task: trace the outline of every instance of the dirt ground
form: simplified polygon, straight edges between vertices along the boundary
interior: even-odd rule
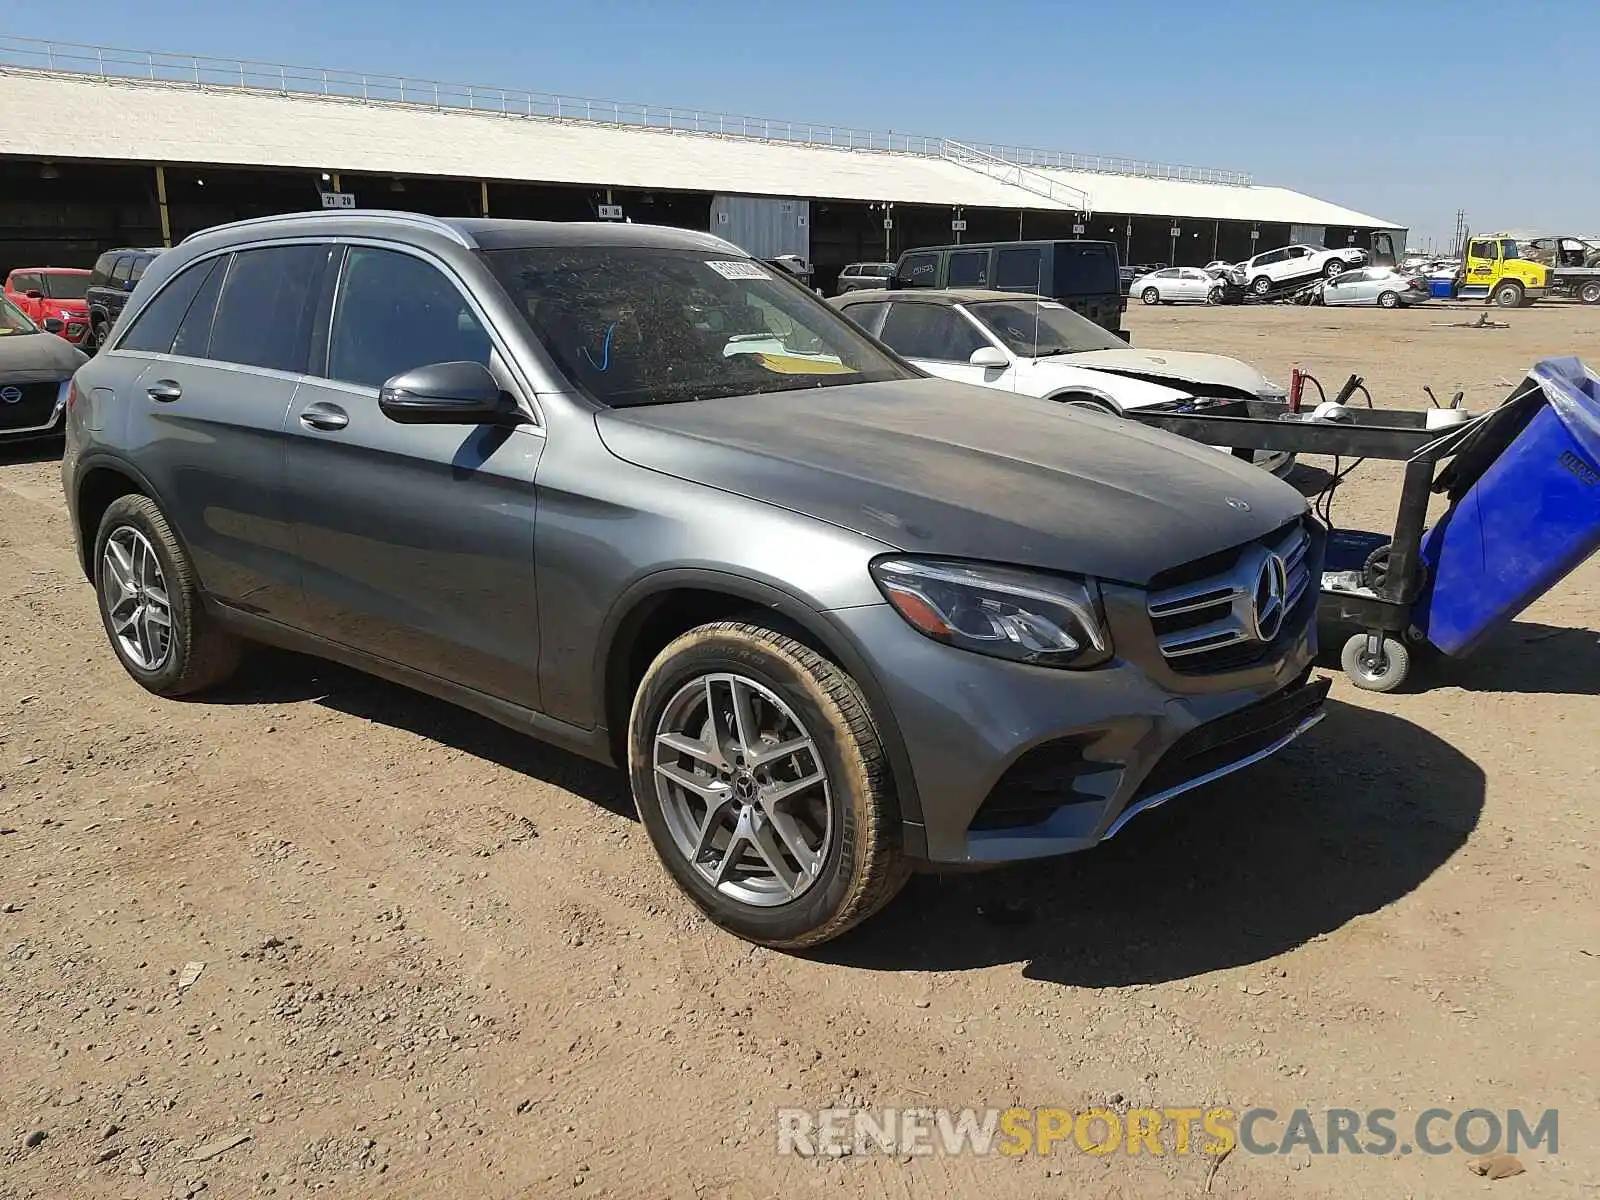
[[[1273,761],[1140,818],[1108,846],[1074,858],[981,875],[920,876],[878,920],[809,958],[752,949],[707,925],[673,892],[633,814],[621,778],[426,698],[310,660],[263,653],[226,693],[185,704],[151,698],[118,668],[72,556],[55,461],[12,453],[0,461],[0,1197],[582,1196],[740,1200],[799,1195],[1041,1197],[1571,1197],[1600,1195],[1600,881],[1594,868],[1600,776],[1600,559],[1589,562],[1472,660],[1434,665],[1411,693],[1373,698],[1336,679],[1326,723]],[[1490,1183],[1467,1172],[1467,1156],[1086,1155],[778,1157],[774,1110],[789,1106],[1013,1106],[1393,1108],[1401,1132],[1423,1109],[1560,1110],[1559,1150],[1523,1153],[1526,1175]],[[1498,401],[1540,356],[1600,349],[1600,310],[1552,306],[1510,313],[1511,330],[1435,328],[1481,310],[1435,307],[1409,312],[1268,308],[1131,311],[1136,344],[1237,353],[1284,381],[1294,360],[1328,381],[1362,370],[1380,404],[1422,406],[1424,382],[1479,409]],[[1393,470],[1371,465],[1349,483],[1334,514],[1340,524],[1381,526],[1397,491]]]

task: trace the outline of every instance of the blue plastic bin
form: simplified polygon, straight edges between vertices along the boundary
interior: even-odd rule
[[[1470,652],[1500,625],[1511,620],[1600,547],[1600,378],[1576,358],[1547,359],[1530,371],[1529,384],[1542,392],[1521,429],[1456,500],[1444,518],[1424,537],[1421,554],[1431,579],[1412,614],[1433,645],[1453,656]]]
[[[1430,278],[1428,281],[1430,296],[1437,299],[1450,299],[1454,297],[1455,283],[1454,278]]]

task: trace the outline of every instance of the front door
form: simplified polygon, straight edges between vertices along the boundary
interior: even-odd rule
[[[985,367],[973,365],[969,359],[976,350],[993,347],[994,343],[971,321],[957,309],[948,305],[897,299],[890,305],[879,336],[882,341],[932,375],[961,382],[1013,390],[1015,385],[1015,367]]]
[[[533,566],[536,467],[545,439],[536,428],[396,424],[379,411],[378,390],[387,379],[418,366],[447,361],[476,361],[489,365],[513,391],[481,312],[439,265],[405,250],[358,245],[348,248],[336,291],[324,360],[298,391],[289,417],[288,498],[302,570],[307,629],[333,642],[536,709],[538,628]]]

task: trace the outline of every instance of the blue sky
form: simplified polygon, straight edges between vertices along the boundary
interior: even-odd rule
[[[12,5],[3,33],[375,71],[925,134],[1239,169],[1410,226],[1415,241],[1449,234],[1460,206],[1474,227],[1530,227],[1600,233],[1600,107],[1593,90],[1600,21],[1598,0],[1323,0],[1124,0],[1080,6],[1046,0],[786,0],[631,0],[501,3],[484,0],[287,0],[247,5],[218,0],[79,0],[73,5]]]

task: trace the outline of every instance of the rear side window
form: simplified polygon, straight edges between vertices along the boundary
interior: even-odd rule
[[[951,252],[947,278],[949,287],[976,287],[987,286],[988,278],[989,252],[985,250],[977,251]]]
[[[1060,242],[1054,248],[1056,287],[1049,293],[1055,296],[1091,296],[1117,293],[1120,289],[1118,265],[1115,248],[1111,244],[1102,242]]]
[[[211,259],[186,268],[164,286],[139,314],[119,344],[120,349],[158,353],[171,353],[180,327],[195,298],[216,268],[219,260]]]
[[[236,252],[221,291],[206,357],[215,360],[294,373],[306,370],[311,328],[322,275],[329,253],[328,245],[291,245]]]
[[[891,305],[880,336],[882,341],[905,357],[965,363],[975,350],[989,344],[977,330],[952,308],[928,303],[897,303]]]
[[[899,286],[909,288],[932,288],[938,286],[938,253],[925,254],[909,254],[902,259],[894,276],[895,281]]]
[[[1038,247],[1024,248],[1000,249],[997,254],[994,287],[1004,290],[1024,290],[1035,293],[1045,285],[1042,276],[1042,252]]]
[[[885,314],[889,306],[887,302],[875,302],[850,305],[842,310],[850,319],[867,332],[877,336],[882,325]]]
[[[329,347],[328,374],[332,379],[377,388],[394,375],[431,363],[458,361],[490,362],[492,342],[461,292],[438,268],[407,253],[357,246],[349,250],[338,297]]]

